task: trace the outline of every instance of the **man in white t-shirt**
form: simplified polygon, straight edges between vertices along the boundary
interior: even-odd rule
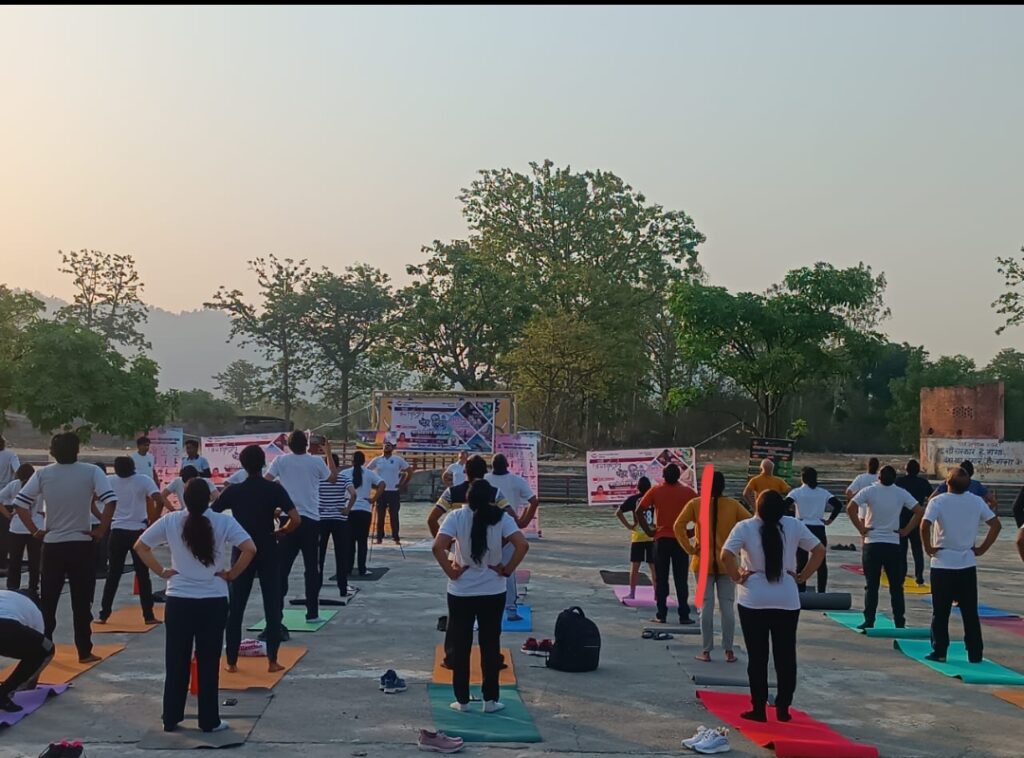
[[[878,458],[873,457],[868,460],[866,472],[859,474],[851,483],[846,491],[847,501],[852,500],[859,492],[867,487],[872,486],[877,483],[879,467],[880,464]]]
[[[148,476],[158,487],[160,483],[155,467],[155,457],[149,452],[151,444],[150,440],[146,435],[136,439],[137,451],[130,456],[135,464],[135,470],[137,474]]]
[[[502,454],[496,454],[492,460],[492,471],[486,474],[484,478],[502,493],[513,511],[517,526],[524,530],[535,517],[539,503],[538,499],[526,480],[522,477],[509,471],[507,458]],[[520,621],[517,604],[518,591],[515,573],[506,579],[506,610],[508,621]],[[510,543],[503,546],[503,562],[507,563],[511,558],[513,549]]]
[[[442,476],[443,483],[448,487],[458,486],[466,482],[465,465],[468,458],[468,452],[462,449],[459,454],[458,460],[448,466]]]
[[[983,658],[983,642],[978,610],[976,558],[984,554],[994,543],[1001,529],[1000,521],[982,498],[969,492],[971,477],[960,467],[949,472],[946,482],[946,492],[934,497],[927,506],[921,526],[922,541],[925,552],[930,556],[933,611],[931,634],[933,650],[926,658],[933,661],[945,662],[949,644],[948,626],[952,603],[957,602],[964,627],[966,649],[970,663],[980,663]],[[980,546],[975,545],[980,524],[988,524],[988,533]]]
[[[877,483],[858,492],[847,506],[847,511],[854,526],[863,538],[862,564],[865,578],[864,621],[858,628],[864,630],[874,626],[878,602],[878,593],[883,569],[888,580],[894,625],[898,628],[905,628],[905,608],[904,583],[907,569],[904,552],[900,551],[900,540],[918,527],[924,509],[909,492],[895,485],[896,471],[892,466],[885,466],[879,472]],[[913,513],[906,527],[900,528],[901,514],[904,508]]]
[[[13,702],[11,697],[17,690],[33,688],[41,672],[54,656],[55,650],[54,644],[43,635],[44,625],[42,614],[32,599],[14,591],[0,590],[0,656],[17,659],[19,663],[13,672],[0,685],[0,711],[14,713],[22,711],[23,707]]]
[[[375,506],[377,519],[376,536],[376,543],[381,545],[384,534],[385,512],[389,516],[391,524],[391,535],[396,545],[400,543],[399,513],[400,509],[400,493],[411,476],[413,467],[400,456],[394,454],[394,444],[385,441],[383,448],[383,454],[371,460],[367,468],[378,474],[385,483],[385,490],[377,500]]]
[[[179,505],[178,510],[183,510],[185,507],[184,496],[185,487],[191,479],[199,477],[207,484],[211,494],[211,504],[215,501],[219,495],[219,491],[211,479],[202,477],[199,471],[193,465],[187,465],[181,468],[179,476],[172,480],[163,490],[161,494],[167,503],[168,510],[170,510],[170,501],[166,500],[170,495],[174,495]]]
[[[0,435],[0,489],[2,489],[15,478],[15,474],[20,465],[19,457],[12,451],[6,449],[6,440]],[[12,521],[0,513],[0,575],[5,574],[9,560],[10,545],[9,532]]]
[[[180,468],[184,468],[187,466],[193,466],[201,477],[208,478],[212,477],[212,474],[209,462],[205,457],[199,454],[199,441],[192,439],[185,441],[184,446],[185,450],[185,454],[181,462]]]

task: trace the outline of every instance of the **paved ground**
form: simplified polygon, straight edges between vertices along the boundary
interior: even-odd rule
[[[581,508],[549,508],[544,514],[544,538],[533,544],[526,566],[533,571],[528,596],[534,611],[536,637],[551,636],[557,611],[578,603],[599,623],[604,641],[601,669],[591,674],[564,674],[545,669],[540,659],[514,654],[520,689],[545,741],[534,746],[469,746],[464,753],[521,756],[548,754],[599,755],[679,754],[679,738],[690,736],[698,723],[716,723],[699,704],[687,674],[701,666],[693,660],[698,637],[681,637],[662,643],[640,640],[640,632],[651,613],[622,608],[599,578],[597,569],[625,567],[625,531],[612,525],[610,514]],[[382,581],[365,585],[357,600],[319,633],[293,638],[310,647],[309,653],[282,682],[244,747],[233,749],[239,755],[376,756],[413,754],[417,729],[432,725],[425,689],[434,649],[443,636],[435,630],[436,617],[444,612],[444,580],[428,552],[406,553],[391,548],[375,550],[371,564],[392,569]],[[991,696],[989,687],[969,686],[939,675],[892,650],[890,641],[863,638],[812,612],[804,612],[800,633],[800,678],[796,704],[851,738],[874,742],[885,756],[1021,756],[1018,734],[1024,712]],[[128,649],[75,680],[74,688],[11,729],[0,732],[0,756],[36,755],[51,739],[76,738],[86,742],[88,756],[160,756],[163,752],[138,750],[135,742],[159,721],[163,635],[159,629],[143,635],[103,635],[128,644]],[[1008,538],[983,559],[983,600],[1024,614],[1024,571]],[[1020,638],[986,627],[986,655],[1020,670]],[[833,588],[859,593],[858,577],[837,568],[856,554],[829,552]],[[387,668],[396,668],[410,683],[407,693],[384,697],[375,680]],[[403,506],[407,542],[425,535],[425,506]],[[739,735],[732,736],[733,755],[771,756]],[[908,599],[911,623],[927,623],[927,607],[921,599]],[[70,642],[68,610],[63,607],[57,640]],[[833,541],[850,534],[846,519],[834,525]],[[526,635],[505,635],[504,644],[516,649]],[[130,581],[126,577],[119,601],[130,604]],[[251,601],[249,617],[255,622],[262,615]],[[293,589],[302,585],[298,565],[292,580]]]

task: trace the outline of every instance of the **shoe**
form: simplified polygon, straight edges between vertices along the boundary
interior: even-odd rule
[[[776,716],[777,720],[784,723],[792,720],[792,717],[790,713],[789,706],[780,705],[776,705]]]
[[[729,752],[731,749],[727,738],[728,730],[723,728],[706,731],[704,738],[693,745],[693,750],[702,754],[715,754]]]
[[[455,702],[451,703],[449,707],[454,711],[464,713],[469,712],[470,708],[468,703],[462,704],[464,703]]]
[[[915,580],[918,587],[919,586],[924,586],[925,582],[923,578],[919,578]]]
[[[364,569],[363,570],[359,570],[358,575],[362,577],[369,575],[370,571]]]
[[[865,621],[856,627],[857,629],[862,631],[874,628],[874,622],[869,622]]]
[[[61,751],[59,754],[60,758],[77,758],[83,754],[84,748],[80,741],[62,741],[59,745]]]
[[[759,722],[763,723],[767,722],[767,717],[764,709],[762,708],[741,713],[741,718],[747,720]]]
[[[379,681],[379,687],[380,691],[384,691],[387,680],[391,678],[397,678],[397,673],[393,670],[388,669],[384,674],[380,676]]]
[[[13,701],[10,696],[3,696],[0,700],[0,710],[9,713],[17,713],[22,711],[24,708]]]
[[[442,732],[432,732],[422,729],[419,731],[418,746],[421,751],[444,753],[454,753],[460,751],[464,745],[462,738],[456,737],[451,737]]]
[[[553,641],[549,639],[543,639],[538,644],[538,652],[543,655],[548,655],[552,652],[554,645]]]
[[[483,707],[483,713],[493,713],[501,711],[505,709],[505,705],[499,701],[496,700],[492,701],[485,701]]]
[[[934,651],[924,656],[924,660],[929,660],[927,661],[946,663],[946,655],[940,655]]]
[[[971,664],[980,664],[983,662],[983,658],[969,658],[968,661]]]
[[[683,748],[692,750],[695,744],[703,740],[709,729],[703,725],[699,725],[693,736],[689,738],[681,740],[681,745]]]
[[[515,622],[522,621],[523,617],[519,615],[517,611],[513,610],[508,613],[506,617],[508,622]]]
[[[530,655],[536,655],[539,651],[539,646],[538,642],[535,638],[531,637],[525,641],[521,647],[521,652]]]
[[[405,680],[399,677],[394,671],[390,671],[391,676],[388,677],[384,682],[383,690],[384,694],[394,694],[407,691],[407,686]]]
[[[209,730],[203,730],[204,732],[209,733],[213,733],[225,731],[229,729],[231,725],[227,721],[222,719],[218,725]]]
[[[692,625],[696,623],[694,619],[686,617],[688,618],[680,618],[679,623],[681,625]]]
[[[307,624],[315,624],[326,623],[327,620],[317,616],[312,618],[307,617],[305,620]],[[342,596],[343,598],[346,596]]]

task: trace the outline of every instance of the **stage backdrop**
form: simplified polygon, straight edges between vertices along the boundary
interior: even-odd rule
[[[389,418],[381,419],[386,425],[381,442],[391,442],[400,451],[433,452],[454,452],[465,449],[471,453],[494,453],[495,419],[498,399],[469,396],[424,397],[390,397]]]
[[[273,459],[287,452],[286,444],[288,432],[239,435],[202,437],[202,453],[210,463],[213,481],[220,486],[232,474],[241,468],[237,457],[246,446],[256,444],[264,449],[268,466]]]
[[[660,482],[662,469],[674,461],[682,470],[681,481],[697,491],[694,448],[652,448],[648,449],[612,451],[588,451],[587,456],[588,505],[619,505],[629,496],[636,492],[636,483],[640,477],[647,476],[653,485]]]
[[[509,471],[525,478],[535,495],[539,493],[538,470],[538,448],[539,440],[535,434],[497,434],[495,438],[495,452],[504,454],[509,462]],[[538,508],[536,516],[523,533],[528,537],[539,537],[541,533],[540,529]],[[519,509],[520,516],[523,509]]]
[[[167,428],[162,427],[150,430],[147,434],[151,442],[150,451],[153,455],[155,460],[155,469],[162,486],[166,485],[179,475],[181,463],[183,456],[183,429],[175,427]]]

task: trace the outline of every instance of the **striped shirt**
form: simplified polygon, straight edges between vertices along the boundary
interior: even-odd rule
[[[347,521],[348,517],[341,512],[347,506],[349,498],[347,488],[351,482],[340,477],[334,483],[324,480],[319,483],[319,514],[320,520],[334,520]]]
[[[37,497],[42,496],[46,502],[45,525],[46,532],[44,544],[91,541],[91,507],[93,496],[98,499],[101,511],[106,505],[116,504],[116,498],[103,471],[95,465],[81,462],[66,464],[53,464],[36,471],[19,493],[15,500],[16,508],[30,511]]]

